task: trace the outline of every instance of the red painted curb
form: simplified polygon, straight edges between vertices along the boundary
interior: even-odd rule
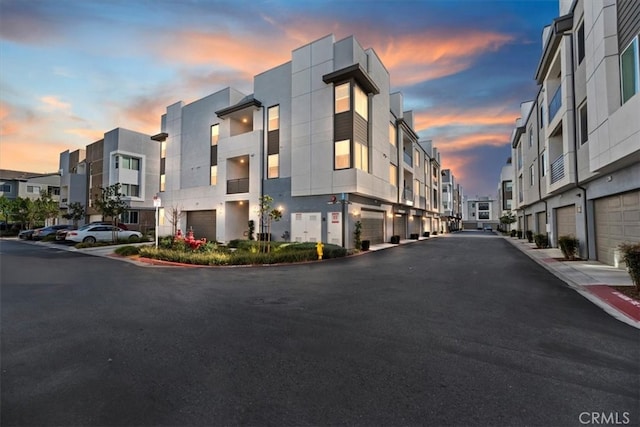
[[[632,319],[640,322],[640,302],[623,294],[607,285],[590,285],[582,287],[605,302],[614,307]]]

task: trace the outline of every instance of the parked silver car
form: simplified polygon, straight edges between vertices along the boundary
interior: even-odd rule
[[[68,231],[65,238],[66,240],[75,242],[94,243],[98,241],[104,241],[108,242],[112,241],[115,235],[116,240],[123,240],[136,241],[142,239],[142,232],[126,230],[110,225],[90,224],[75,230]]]

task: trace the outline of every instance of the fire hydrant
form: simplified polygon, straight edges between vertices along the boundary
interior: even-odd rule
[[[318,257],[319,260],[322,260],[323,256],[323,248],[324,246],[322,242],[318,242],[316,246]]]

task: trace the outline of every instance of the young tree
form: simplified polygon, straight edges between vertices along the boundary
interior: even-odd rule
[[[273,208],[273,198],[268,195],[264,195],[259,198],[258,212],[260,216],[260,229],[264,231],[263,236],[266,234],[266,252],[270,253],[270,244],[271,240],[270,235],[271,225],[273,221],[279,221],[282,217],[282,213],[279,209]]]
[[[114,227],[117,226],[119,216],[127,210],[127,202],[123,200],[124,194],[120,193],[120,183],[117,183],[110,186],[100,188],[100,194],[97,194],[94,200],[94,206],[97,211],[101,213],[104,221],[107,217],[112,219]],[[116,232],[114,228],[112,239],[112,241],[116,241]]]
[[[58,202],[54,201],[51,196],[47,191],[43,190],[40,195],[40,198],[35,201],[35,205],[38,219],[44,221],[46,225],[46,223],[49,219],[53,219],[58,217],[59,213],[59,206]]]
[[[62,216],[66,219],[72,220],[74,227],[78,227],[78,221],[84,218],[86,214],[85,207],[79,202],[69,202],[67,213]]]
[[[32,199],[28,198],[17,197],[14,201],[13,215],[21,224],[21,229],[30,229],[34,225],[37,218],[37,212],[35,204]]]
[[[510,225],[516,222],[517,220],[513,212],[509,211],[507,213],[500,217],[500,223],[506,225],[504,226],[508,229],[505,231],[509,231]]]
[[[14,208],[13,200],[9,199],[3,195],[0,198],[0,216],[5,223],[8,224],[11,216],[12,216]]]
[[[171,206],[170,210],[165,215],[172,227],[172,234],[174,237],[177,233],[180,217],[182,213],[182,206]]]

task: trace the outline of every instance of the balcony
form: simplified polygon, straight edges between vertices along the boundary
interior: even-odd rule
[[[242,178],[238,179],[227,180],[227,194],[249,193],[249,178]]]
[[[414,198],[413,197],[413,192],[411,189],[407,188],[406,188],[404,189],[403,190],[402,195],[404,203],[409,205],[413,205]]]
[[[412,158],[411,154],[405,151],[403,151],[403,154],[404,162],[410,166],[413,166]]]
[[[561,86],[559,86],[554,94],[548,107],[548,123],[552,123],[551,122],[559,110],[562,105],[562,93]]]
[[[565,175],[564,160],[564,156],[562,155],[552,162],[550,169],[551,170],[550,175],[550,179],[552,184],[562,179]]]

